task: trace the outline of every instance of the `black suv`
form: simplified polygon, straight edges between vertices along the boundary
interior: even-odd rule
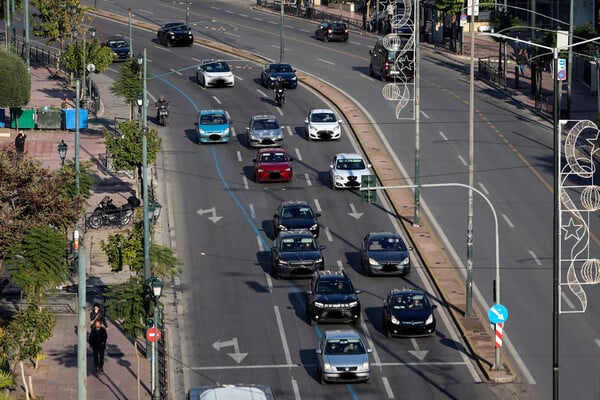
[[[321,322],[344,323],[353,324],[360,320],[361,309],[360,302],[357,295],[362,291],[354,289],[350,277],[343,271],[324,270],[315,272],[306,293],[306,307],[307,317],[311,325]]]
[[[370,53],[369,75],[373,77],[378,77],[382,80],[388,80],[397,79],[405,82],[414,80],[414,53],[413,49],[410,45],[411,42],[404,36],[399,36],[399,40],[393,43],[392,48],[386,47],[383,38],[378,39]]]
[[[319,225],[317,219],[322,214],[318,213],[314,213],[308,202],[304,201],[285,201],[281,203],[273,217],[274,232],[277,234],[282,231],[286,231],[309,230],[315,238],[319,236]]]
[[[326,247],[318,244],[310,231],[305,230],[299,231],[282,231],[275,240],[272,250],[271,248],[273,276],[278,279],[283,277],[306,278],[311,277],[315,271],[323,269],[324,265],[324,259],[321,251]]]
[[[128,42],[122,38],[118,37],[108,37],[104,43],[104,45],[112,50],[113,54],[113,61],[124,61],[130,58],[131,54],[130,53],[130,46]]]
[[[169,22],[161,25],[157,32],[157,38],[159,43],[170,47],[174,45],[179,45],[192,46],[194,39],[191,29],[184,23],[176,22]]]
[[[315,38],[320,39],[326,42],[334,40],[347,41],[349,36],[347,27],[345,23],[339,22],[333,22],[324,21],[320,25],[315,32]]]

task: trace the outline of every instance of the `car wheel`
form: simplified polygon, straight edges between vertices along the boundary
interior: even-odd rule
[[[322,372],[319,371],[320,379],[320,384],[325,384],[327,383]]]
[[[336,190],[336,188],[333,177],[330,177],[330,181],[332,190]]]
[[[323,38],[325,42],[329,42],[330,38],[329,40],[329,35],[325,34]]]
[[[371,63],[369,66],[369,76],[373,77],[375,76],[373,68],[373,66]]]
[[[172,44],[167,38],[166,43],[166,47],[171,47],[172,45]]]
[[[206,82],[203,77],[202,79],[201,77],[200,83],[201,87],[206,88]]]
[[[366,384],[370,384],[371,382],[371,381],[370,377],[366,379],[365,382]]]

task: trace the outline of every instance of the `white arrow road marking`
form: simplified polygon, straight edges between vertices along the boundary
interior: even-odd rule
[[[205,209],[201,209],[197,211],[198,214],[203,216],[205,214],[212,214],[212,216],[206,217],[214,223],[218,222],[222,217],[216,215],[216,207],[212,207],[212,208],[204,210]]]
[[[495,307],[491,307],[491,311],[498,317],[499,322],[503,322],[505,319],[504,314],[499,312],[498,311]]]
[[[417,340],[413,338],[411,338],[411,343],[412,343],[415,350],[413,350],[407,351],[411,354],[416,357],[419,361],[423,361],[426,356],[429,352],[426,350],[420,350],[419,347]]]
[[[230,340],[226,341],[217,340],[216,342],[212,344],[212,347],[218,351],[220,351],[221,348],[233,346],[234,352],[228,354],[231,358],[239,364],[241,363],[248,353],[240,353],[240,351],[238,343],[238,339],[235,337]]]
[[[354,207],[353,203],[351,203],[349,204],[351,211],[351,212],[347,214],[354,218],[358,220],[363,214],[364,213],[357,213],[356,210],[355,205]]]
[[[600,347],[600,339],[595,339],[595,341],[596,345]]]

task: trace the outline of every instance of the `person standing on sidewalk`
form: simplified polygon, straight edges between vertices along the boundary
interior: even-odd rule
[[[89,343],[92,348],[93,352],[95,368],[97,372],[103,372],[104,358],[106,348],[107,336],[107,332],[105,327],[104,327],[99,319],[97,319],[89,337]]]
[[[15,148],[17,153],[17,157],[22,158],[23,155],[25,150],[25,145],[26,135],[22,132],[24,131],[19,131],[19,132],[15,139]]]
[[[92,311],[90,313],[90,327],[93,328],[95,324],[96,321],[100,321],[102,325],[107,329],[107,325],[105,316],[103,311],[98,303],[94,303]]]
[[[525,68],[528,63],[528,57],[527,50],[523,48],[521,48],[518,54],[517,61],[519,65],[520,72],[522,76],[525,76],[524,71],[525,73]]]

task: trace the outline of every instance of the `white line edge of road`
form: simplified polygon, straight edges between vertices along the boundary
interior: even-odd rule
[[[291,367],[293,365],[289,348],[288,344],[286,340],[285,332],[282,320],[279,309],[277,305],[274,306],[274,311],[279,332],[283,347],[286,364]]]

